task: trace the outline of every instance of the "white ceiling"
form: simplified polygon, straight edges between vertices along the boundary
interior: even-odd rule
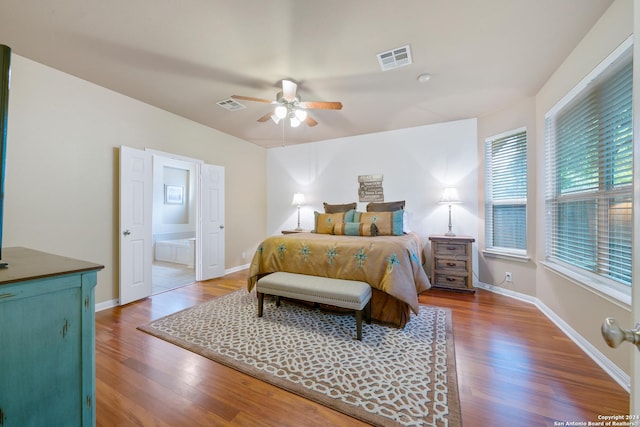
[[[477,117],[506,108],[520,98],[534,95],[614,0],[141,0],[0,0],[0,43],[10,46],[15,53],[264,147],[288,145]],[[298,82],[298,94],[306,101],[342,101],[342,111],[313,110],[310,115],[319,122],[318,126],[293,128],[255,121],[273,108],[270,104],[242,101],[248,108],[230,113],[215,103],[236,94],[274,100],[282,78]],[[377,53],[409,44],[414,64],[382,73],[376,57]],[[423,72],[433,75],[430,81],[420,84],[416,77]]]

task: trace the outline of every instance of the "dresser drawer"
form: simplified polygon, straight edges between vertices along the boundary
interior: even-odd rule
[[[467,271],[467,259],[454,259],[436,258],[435,263],[436,270],[465,271]]]
[[[467,245],[463,243],[447,242],[435,242],[435,256],[467,256]]]

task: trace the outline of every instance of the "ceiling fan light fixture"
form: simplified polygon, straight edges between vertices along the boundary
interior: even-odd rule
[[[280,119],[285,118],[287,114],[287,109],[285,106],[281,105],[277,107],[276,107],[274,113],[275,111],[275,115]]]
[[[300,122],[304,121],[307,117],[307,113],[305,110],[297,109],[295,112],[295,116]]]
[[[282,80],[282,91],[278,92],[275,101],[265,99],[239,95],[232,95],[231,98],[276,105],[272,113],[267,113],[260,117],[257,121],[263,123],[271,120],[278,125],[283,119],[289,119],[291,127],[297,127],[304,123],[311,128],[319,124],[309,115],[307,110],[342,110],[342,102],[310,101],[301,101],[300,97],[297,93],[297,84],[289,80]],[[406,55],[406,51],[398,53],[401,56]]]

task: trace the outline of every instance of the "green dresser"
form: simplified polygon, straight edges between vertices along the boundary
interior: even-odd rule
[[[23,248],[4,248],[1,259],[10,265],[0,270],[0,427],[17,426],[95,426],[95,320],[94,291],[97,281],[97,273],[103,266],[87,262]]]

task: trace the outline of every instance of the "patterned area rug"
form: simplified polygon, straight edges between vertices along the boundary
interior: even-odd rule
[[[232,293],[157,320],[139,329],[213,360],[374,425],[385,426],[461,426],[461,421],[450,310],[422,305],[418,316],[412,314],[410,322],[402,330],[363,322],[363,341],[355,340],[355,316],[315,310],[305,306],[285,302],[278,308],[273,301],[266,301],[263,318],[257,318],[257,296],[242,289]]]

